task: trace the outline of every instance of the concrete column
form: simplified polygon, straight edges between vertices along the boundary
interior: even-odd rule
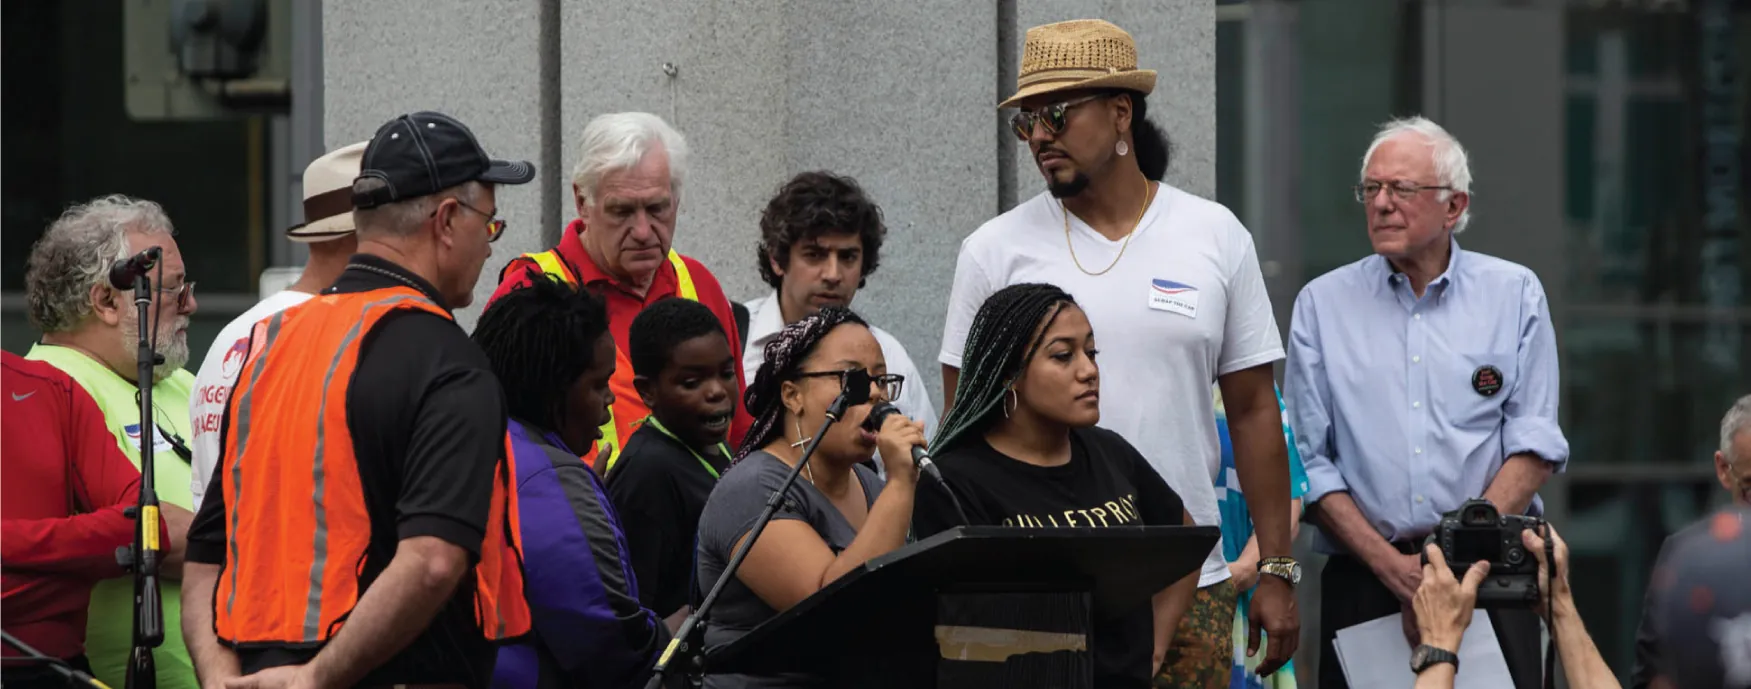
[[[760,212],[779,186],[799,171],[823,169],[855,177],[882,208],[889,232],[880,267],[853,307],[900,338],[930,379],[959,240],[996,211],[996,162],[992,147],[995,9],[987,4],[931,0],[913,3],[654,2],[635,17],[613,2],[566,3],[564,18],[564,113],[567,167],[575,162],[577,142],[588,119],[603,113],[639,109],[662,115],[687,136],[692,154],[677,230],[676,248],[707,263],[732,299],[747,300],[772,289],[760,280],[755,257]],[[568,201],[561,213],[568,219],[574,214]]]
[[[379,123],[401,112],[423,108],[446,110],[471,125],[491,152],[539,161],[538,182],[499,197],[512,231],[496,247],[476,295],[487,296],[497,269],[518,252],[547,248],[574,214],[568,179],[584,124],[601,113],[642,109],[663,116],[686,136],[692,149],[675,246],[709,265],[733,300],[765,294],[754,259],[760,210],[783,182],[804,169],[825,169],[855,177],[882,207],[889,232],[880,269],[853,307],[901,339],[936,391],[938,342],[959,241],[987,219],[1044,186],[1032,165],[1019,160],[994,107],[1012,88],[1026,27],[1076,17],[1106,17],[1138,36],[1143,64],[1162,73],[1150,112],[1177,144],[1169,181],[1203,196],[1214,194],[1214,13],[1208,1],[1186,0],[1147,4],[1080,2],[1068,6],[1036,0],[977,3],[935,0],[901,3],[653,0],[635,7],[603,0],[443,0],[359,2],[324,3],[325,141],[331,146],[368,137]]]
[[[471,128],[489,153],[503,158],[535,161],[541,166],[535,183],[498,190],[497,207],[510,228],[498,242],[475,291],[475,305],[456,314],[470,328],[496,284],[497,269],[520,252],[544,250],[542,201],[559,179],[543,158],[543,151],[560,143],[549,138],[557,112],[543,109],[546,84],[541,53],[557,36],[545,31],[559,0],[396,0],[365,2],[332,0],[323,3],[323,138],[326,150],[369,138],[382,123],[400,114],[431,109],[453,115]]]
[[[1425,84],[1439,87],[1430,114],[1466,146],[1474,179],[1473,220],[1459,239],[1463,246],[1528,266],[1540,277],[1555,315],[1566,302],[1565,247],[1567,232],[1563,201],[1566,187],[1564,160],[1565,123],[1564,10],[1552,6],[1502,7],[1449,3],[1440,9],[1439,38],[1432,42],[1437,53]]]

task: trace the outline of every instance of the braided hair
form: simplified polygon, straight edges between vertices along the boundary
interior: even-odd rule
[[[802,363],[827,334],[840,325],[851,323],[867,327],[866,322],[853,312],[842,307],[830,306],[788,325],[766,344],[763,350],[764,360],[744,393],[744,404],[755,420],[735,454],[736,462],[762,448],[783,433],[782,421],[786,410],[781,401],[782,382],[793,379]]]
[[[983,432],[1014,382],[1037,351],[1046,332],[1065,305],[1076,304],[1072,296],[1054,285],[1039,283],[1024,283],[1010,286],[996,292],[982,304],[973,321],[964,347],[963,364],[954,402],[930,444],[934,453],[945,454],[956,443]]]
[[[528,268],[529,285],[512,291],[493,302],[481,316],[471,337],[487,357],[503,391],[509,416],[548,430],[557,430],[565,412],[565,402],[572,385],[594,365],[595,344],[609,329],[604,301],[587,291],[575,288]]]

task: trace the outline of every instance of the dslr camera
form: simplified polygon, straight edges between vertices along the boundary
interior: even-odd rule
[[[1456,576],[1462,577],[1472,564],[1481,560],[1490,563],[1489,575],[1479,587],[1476,602],[1478,608],[1509,608],[1530,607],[1538,601],[1537,560],[1523,545],[1522,531],[1541,531],[1544,521],[1534,517],[1501,514],[1488,500],[1472,499],[1465,502],[1456,510],[1445,513],[1426,542],[1440,546]]]

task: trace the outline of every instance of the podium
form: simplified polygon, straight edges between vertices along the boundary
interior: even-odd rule
[[[873,559],[733,642],[706,650],[703,669],[707,675],[802,673],[819,676],[832,687],[935,687],[990,686],[989,672],[1005,670],[1019,676],[1059,673],[1052,686],[1090,687],[1093,679],[1089,652],[1045,653],[1011,656],[1007,663],[982,662],[986,679],[959,660],[946,660],[938,636],[938,612],[990,594],[1019,594],[1022,601],[1037,597],[1039,605],[1022,604],[1000,616],[1035,619],[1050,626],[1082,626],[1078,629],[1050,629],[1068,634],[1087,633],[1087,624],[1129,612],[1187,574],[1197,571],[1221,536],[1215,526],[1168,526],[1093,528],[1026,528],[963,525]]]

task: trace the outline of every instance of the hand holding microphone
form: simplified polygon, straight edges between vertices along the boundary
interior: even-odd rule
[[[890,478],[898,475],[915,476],[914,467],[937,478],[936,467],[932,464],[925,448],[927,444],[921,423],[907,417],[889,402],[879,402],[872,408],[863,425],[864,430],[876,434],[879,453],[885,470]]]

